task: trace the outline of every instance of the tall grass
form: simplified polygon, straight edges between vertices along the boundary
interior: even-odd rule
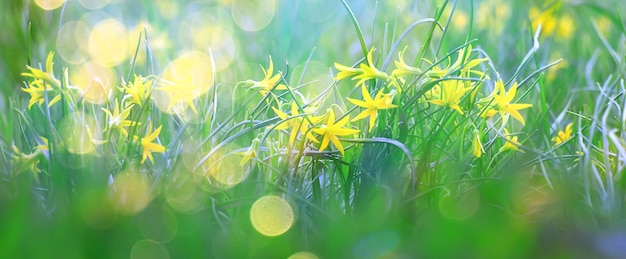
[[[0,250],[7,257],[89,257],[96,255],[115,257],[286,257],[300,255],[306,258],[463,257],[601,256],[618,259],[626,253],[619,244],[624,220],[624,122],[626,118],[624,47],[626,31],[621,14],[608,4],[555,2],[442,1],[407,3],[327,1],[325,7],[298,1],[260,4],[237,1],[209,2],[112,3],[85,15],[78,3],[68,1],[55,10],[43,11],[34,3],[4,3],[3,15],[13,40],[2,38],[3,62],[0,152],[0,221],[5,230],[0,237]],[[98,41],[98,35],[119,35],[107,42]],[[137,8],[137,13],[122,11],[129,7]],[[311,16],[309,10],[325,11]]]

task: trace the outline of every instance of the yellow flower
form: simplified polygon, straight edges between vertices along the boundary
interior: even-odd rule
[[[17,148],[14,144],[12,147],[12,154],[11,160],[12,158],[13,172],[15,176],[23,172],[31,172],[35,180],[38,181],[37,174],[42,172],[41,171],[38,166],[40,161],[39,155],[43,153],[41,150],[36,148],[34,152],[29,154],[23,153]]]
[[[124,128],[133,125],[140,125],[140,122],[134,122],[130,120],[127,120],[127,116],[128,117],[132,108],[132,104],[125,108],[120,111],[120,105],[117,99],[115,101],[115,106],[113,112],[103,107],[101,109],[105,112],[107,119],[107,125],[104,130],[105,131],[115,128],[119,130],[123,137],[127,137],[128,133]]]
[[[162,126],[159,126],[155,131],[149,132],[153,125],[150,125],[149,130],[145,137],[141,138],[140,142],[142,150],[142,157],[141,164],[143,164],[147,158],[153,163],[153,159],[152,152],[158,152],[162,153],[165,152],[166,148],[159,144],[151,142],[157,138],[160,133]],[[137,139],[137,136],[134,137]]]
[[[367,64],[360,64],[360,66],[362,73],[357,75],[353,77],[353,80],[358,79],[359,81],[354,85],[357,87],[367,81],[371,79],[376,79],[374,78],[382,79],[386,80],[391,79],[386,73],[379,70],[374,65],[372,56],[375,49],[373,48],[368,52],[367,59]]]
[[[511,137],[509,134],[508,130],[505,128],[504,130],[504,134],[506,138],[507,141],[505,143],[499,150],[499,152],[508,151],[508,150],[517,151],[524,153],[524,151],[518,148],[520,147],[517,147],[522,145],[518,142],[518,137],[516,136]]]
[[[520,121],[523,126],[525,123],[524,119],[518,110],[520,110],[532,107],[532,104],[515,104],[510,102],[515,98],[517,87],[517,83],[516,81],[507,93],[503,83],[500,79],[496,84],[494,91],[490,96],[484,98],[479,101],[480,104],[490,103],[489,107],[483,112],[482,116],[486,117],[490,117],[494,115],[499,112],[502,118],[502,123],[506,125],[507,118],[506,114],[508,114],[519,121]]]
[[[150,96],[151,92],[152,79],[145,78],[139,75],[134,75],[134,79],[133,82],[124,83],[124,87],[119,90],[126,92],[125,98],[130,98],[131,103],[137,104],[141,107],[144,103]]]
[[[572,137],[572,131],[573,123],[569,123],[564,131],[559,131],[556,136],[552,138],[552,141],[555,142],[554,146],[560,145],[561,144],[568,140]]]
[[[264,74],[264,78],[260,81],[247,80],[246,83],[252,84],[251,88],[260,88],[259,93],[264,96],[273,88],[276,90],[287,90],[287,87],[283,84],[276,85],[282,80],[281,73],[273,74],[273,62],[270,55],[270,62],[267,71],[262,65],[261,68]]]
[[[46,71],[27,66],[28,72],[22,73],[21,76],[29,77],[33,79],[26,88],[21,88],[22,91],[30,94],[30,98],[28,108],[29,110],[36,102],[40,105],[45,101],[45,96],[46,92],[54,96],[49,100],[48,107],[50,107],[61,99],[61,95],[57,92],[60,90],[60,81],[54,77],[53,62],[54,53],[50,52],[46,61]]]
[[[299,118],[292,118],[284,122],[279,124],[275,129],[280,130],[285,130],[291,128],[291,132],[289,136],[289,145],[292,146],[298,134],[299,130],[303,135],[306,134],[306,138],[316,143],[320,142],[313,136],[313,135],[309,129],[312,125],[310,123],[315,124],[322,120],[322,116],[314,116],[306,114],[307,110],[305,108],[306,119],[305,117]],[[283,120],[287,120],[290,116],[296,116],[301,115],[298,110],[298,106],[295,102],[291,102],[291,115],[285,113],[274,107],[272,107],[273,111]]]
[[[364,72],[359,68],[356,68],[345,66],[335,62],[334,64],[335,68],[340,71],[339,72],[334,79],[334,80],[339,81],[343,79],[353,77],[362,73]]]
[[[387,94],[383,94],[382,88],[377,94],[374,99],[372,99],[369,92],[364,84],[362,86],[362,93],[363,101],[349,98],[346,99],[352,103],[360,107],[364,108],[366,109],[351,120],[353,122],[369,117],[369,130],[373,129],[377,116],[378,110],[393,108],[397,107],[396,105],[392,104],[395,93]]]
[[[541,11],[538,7],[532,6],[529,11],[529,16],[532,21],[532,27],[533,31],[537,30],[540,23],[542,26],[542,30],[541,34],[544,35],[552,35],[552,34],[557,26],[558,21],[553,14],[554,10],[553,8],[547,9],[549,10]]]
[[[418,76],[422,74],[423,72],[422,70],[416,67],[413,67],[409,65],[405,62],[403,58],[404,54],[406,51],[407,47],[406,46],[403,50],[398,53],[398,60],[394,61],[395,67],[397,68],[392,71],[392,77],[397,78],[399,78],[412,75],[414,76]]]
[[[41,140],[42,144],[35,146],[36,151],[37,150],[40,150],[42,152],[47,152],[49,151],[48,147],[48,143],[49,143],[47,138],[40,136],[39,139]]]
[[[252,145],[245,150],[247,151],[241,152],[236,153],[239,154],[243,156],[240,162],[240,166],[242,166],[252,159],[255,159],[257,156],[256,151],[258,148],[260,141],[258,138],[256,138],[252,141]]]
[[[432,99],[427,101],[430,103],[441,106],[450,108],[455,110],[461,114],[465,114],[462,110],[459,105],[460,100],[466,93],[472,89],[472,87],[465,87],[465,83],[460,80],[446,80],[441,83],[440,93],[439,96],[432,96],[439,99]]]
[[[53,63],[54,53],[49,51],[46,61],[46,70],[45,72],[39,69],[31,67],[27,65],[27,69],[31,72],[26,72],[21,74],[22,76],[29,77],[35,79],[42,79],[45,83],[50,85],[54,88],[60,88],[60,80],[56,79],[54,75],[53,67]]]
[[[344,150],[343,146],[337,136],[341,136],[352,135],[360,132],[359,130],[343,128],[343,126],[350,120],[349,115],[337,122],[335,120],[335,116],[333,108],[328,108],[325,117],[327,121],[318,128],[311,129],[312,131],[318,134],[324,136],[319,150],[321,151],[325,150],[328,146],[330,141],[337,148],[342,155],[344,155]]]
[[[473,132],[472,150],[472,154],[477,158],[480,158],[484,152],[484,151],[480,138],[480,133],[479,131],[475,129]]]
[[[201,88],[191,85],[189,85],[181,82],[175,83],[161,78],[161,82],[164,86],[157,88],[157,89],[169,94],[170,101],[167,110],[171,110],[175,105],[181,104],[185,104],[189,106],[196,114],[197,112],[194,102],[201,94]]]

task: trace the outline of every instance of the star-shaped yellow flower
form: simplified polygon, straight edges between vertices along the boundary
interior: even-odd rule
[[[366,109],[352,119],[352,123],[353,122],[369,117],[369,130],[373,129],[377,116],[378,110],[394,108],[398,107],[392,103],[393,101],[394,93],[388,94],[383,94],[382,88],[377,94],[373,100],[367,88],[363,83],[362,88],[362,93],[363,101],[350,98],[346,98],[352,103],[360,107],[364,108]]]
[[[122,136],[127,137],[128,133],[125,128],[133,125],[140,125],[140,122],[134,122],[127,119],[129,115],[132,108],[132,104],[125,108],[120,109],[120,105],[117,99],[115,101],[115,106],[112,113],[110,110],[103,107],[101,109],[106,113],[107,117],[107,125],[104,130],[105,131],[115,128],[118,129]]]
[[[264,78],[261,81],[247,80],[246,83],[252,84],[251,88],[260,88],[259,93],[264,96],[271,90],[274,88],[276,90],[287,90],[287,87],[283,84],[277,85],[281,78],[281,73],[276,73],[278,74],[273,75],[273,62],[270,55],[269,63],[270,61],[267,71],[262,65],[261,68],[264,74]]]
[[[479,103],[483,104],[490,103],[490,106],[483,112],[482,116],[486,117],[490,117],[494,115],[499,112],[502,118],[502,123],[506,125],[507,118],[507,114],[518,120],[523,126],[525,123],[523,116],[519,113],[519,109],[520,110],[532,107],[532,104],[516,104],[511,102],[514,98],[516,94],[517,87],[517,83],[513,84],[508,92],[506,92],[503,82],[500,79],[496,84],[494,91],[491,95],[480,100]]]
[[[573,123],[569,123],[564,131],[559,131],[556,136],[552,138],[552,141],[555,142],[554,146],[556,146],[568,140],[572,137],[572,131]]]
[[[472,89],[471,85],[466,87],[464,82],[460,80],[446,80],[441,83],[439,96],[431,96],[437,99],[428,100],[430,103],[441,106],[450,108],[455,110],[461,114],[465,114],[462,110],[459,105],[460,100],[466,93]]]
[[[309,129],[312,125],[318,123],[322,118],[322,116],[313,116],[308,114],[304,117],[296,119],[290,119],[280,124],[275,128],[278,130],[285,130],[289,128],[292,128],[289,138],[289,145],[292,146],[298,134],[299,130],[303,135],[306,134],[306,138],[316,143],[320,142],[312,135]],[[290,117],[290,115],[287,114],[274,107],[272,107],[275,113],[283,120],[284,120]],[[294,102],[292,102],[291,107],[291,116],[292,116],[296,116],[300,115],[297,104]],[[305,108],[305,114],[308,113]]]
[[[125,91],[125,98],[130,98],[130,102],[138,105],[141,107],[148,98],[150,96],[151,92],[152,79],[147,78],[139,75],[134,75],[134,79],[132,82],[124,83],[123,88],[120,88],[120,91]]]
[[[26,88],[21,88],[21,90],[31,95],[29,102],[28,107],[29,110],[36,102],[40,105],[45,101],[45,95],[47,91],[51,98],[47,106],[50,107],[57,102],[61,100],[61,96],[58,92],[60,89],[60,80],[54,77],[53,62],[54,53],[50,52],[46,61],[46,72],[39,69],[28,66],[26,68],[30,71],[21,74],[22,76],[29,77],[33,79]]]
[[[159,144],[152,142],[157,138],[160,133],[162,126],[159,126],[157,129],[151,132],[150,131],[144,136],[146,137],[141,138],[140,142],[142,150],[142,157],[141,164],[143,164],[147,158],[153,163],[153,159],[152,152],[158,152],[162,153],[165,152],[166,148]],[[153,127],[150,125],[149,130]],[[135,135],[135,139],[137,138]]]
[[[337,136],[341,136],[352,135],[360,132],[360,130],[343,128],[343,126],[350,120],[349,115],[337,122],[335,120],[335,114],[333,108],[328,108],[325,117],[327,121],[318,128],[311,129],[312,131],[318,134],[323,136],[323,138],[319,151],[324,151],[331,141],[337,149],[338,149],[342,156],[344,155],[344,150],[343,146]]]

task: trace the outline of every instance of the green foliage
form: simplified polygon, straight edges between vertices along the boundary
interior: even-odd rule
[[[626,107],[625,22],[618,10],[624,3],[498,1],[386,1],[368,4],[352,1],[160,1],[151,2],[11,1],[0,4],[0,13],[7,32],[0,36],[0,132],[0,250],[3,257],[195,257],[286,257],[300,255],[306,258],[457,257],[623,257],[626,251],[616,245],[624,227]]]

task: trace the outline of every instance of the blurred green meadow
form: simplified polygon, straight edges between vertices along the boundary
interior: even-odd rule
[[[626,1],[389,0],[385,1],[323,0],[314,1],[252,0],[144,1],[114,0],[17,0],[0,2],[0,161],[0,258],[549,258],[626,258],[626,60]]]

